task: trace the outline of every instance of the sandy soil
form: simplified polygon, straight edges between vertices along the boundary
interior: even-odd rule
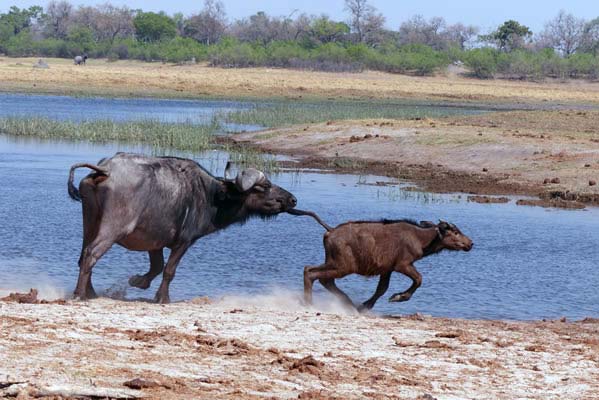
[[[599,203],[599,186],[592,184],[599,182],[599,111],[520,111],[473,116],[415,120],[330,121],[322,124],[301,126],[235,135],[235,140],[240,143],[247,143],[270,152],[288,154],[301,158],[303,166],[333,167],[343,170],[364,170],[415,181],[431,191],[458,191],[485,194],[517,194],[540,195],[544,198],[558,197],[594,204]]]
[[[195,97],[202,96],[232,97],[343,98],[421,98],[457,100],[495,101],[558,102],[599,103],[599,83],[580,81],[538,83],[501,80],[483,80],[467,78],[449,72],[446,76],[418,77],[369,71],[362,73],[331,73],[265,68],[230,69],[208,67],[204,64],[182,65],[128,61],[108,62],[104,60],[90,59],[85,67],[73,65],[70,59],[47,59],[50,69],[39,69],[31,67],[37,62],[37,58],[0,58],[0,90],[93,95]]]
[[[453,320],[417,315],[398,317],[362,316],[328,306],[323,309],[302,307],[292,294],[252,297],[252,299],[227,298],[214,302],[204,298],[163,306],[153,304],[102,299],[89,302],[61,302],[53,304],[22,304],[0,301],[0,396],[63,398],[136,398],[165,399],[188,398],[235,399],[282,398],[319,399],[465,399],[595,399],[599,391],[599,320],[528,322]]]

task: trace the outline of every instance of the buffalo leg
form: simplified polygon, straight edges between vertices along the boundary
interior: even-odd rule
[[[80,194],[83,200],[82,203],[83,240],[80,256],[78,263],[81,272],[81,266],[88,247],[94,240],[97,236],[100,224],[100,211],[90,178],[85,178],[80,187]],[[97,296],[91,281],[91,272],[86,284],[85,297],[88,298],[96,298]]]
[[[355,308],[354,304],[347,294],[337,287],[334,279],[326,279],[320,278],[319,281],[329,292],[333,294],[338,298],[345,304]]]
[[[146,289],[150,287],[151,283],[155,277],[159,275],[163,271],[164,267],[164,262],[163,249],[157,250],[149,251],[150,266],[150,270],[146,274],[142,275],[135,275],[131,277],[128,282],[130,286],[136,287],[142,289]]]
[[[422,277],[413,265],[409,264],[410,265],[397,267],[395,270],[409,277],[412,281],[412,285],[405,291],[401,293],[397,293],[390,297],[389,302],[399,302],[408,301],[421,284],[422,282]]]
[[[377,287],[373,296],[362,304],[358,309],[361,311],[368,310],[372,309],[377,301],[388,289],[390,281],[392,271],[381,275]]]
[[[85,300],[90,298],[96,296],[91,283],[91,275],[92,269],[97,262],[110,248],[114,244],[115,240],[107,237],[104,237],[100,234],[87,246],[83,249],[79,264],[80,271],[76,289],[74,295],[78,299]]]
[[[189,247],[189,243],[184,245],[181,245],[172,249],[170,254],[165,268],[164,268],[162,281],[160,286],[156,294],[155,299],[156,302],[162,304],[167,304],[170,302],[169,289],[170,282],[171,282],[175,275],[176,269],[182,257],[185,253]]]

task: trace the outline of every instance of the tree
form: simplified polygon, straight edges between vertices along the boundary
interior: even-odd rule
[[[236,21],[231,27],[231,34],[235,37],[242,41],[253,42],[259,42],[265,45],[275,40],[292,40],[299,35],[290,17],[283,18],[281,17],[272,17],[261,11],[247,18]]]
[[[134,32],[133,19],[134,11],[125,6],[121,7],[116,7],[108,3],[96,6],[97,7],[81,6],[73,13],[72,20],[74,24],[87,27],[91,29],[95,40],[100,41],[108,41],[112,44],[117,37],[128,37],[132,36]]]
[[[592,53],[596,56],[599,50],[599,17],[586,23],[583,30],[582,37],[581,49],[583,52]]]
[[[176,26],[175,21],[168,16],[163,12],[159,13],[149,12],[139,12],[132,21],[135,28],[135,33],[138,40],[145,42],[153,42],[172,38],[176,36]]]
[[[461,23],[457,23],[449,26],[445,29],[444,35],[450,43],[457,45],[460,49],[465,50],[474,37],[478,34],[478,28],[472,25],[467,26]]]
[[[310,29],[310,38],[321,44],[340,41],[345,36],[350,33],[350,27],[346,24],[342,22],[337,22],[330,19],[326,16],[322,16],[313,20]]]
[[[540,41],[543,47],[551,47],[558,51],[565,56],[569,56],[575,52],[581,46],[583,38],[583,33],[585,26],[585,21],[565,12],[562,9],[555,18],[545,24],[544,30],[540,35]]]
[[[223,3],[219,1],[211,0],[205,0],[203,9],[200,13],[189,18],[186,22],[184,30],[185,35],[193,38],[201,42],[209,45],[217,42],[220,38],[224,36],[227,27],[226,16]]]
[[[37,20],[43,16],[43,9],[39,6],[33,6],[26,9],[20,9],[15,6],[11,6],[8,13],[0,14],[0,29],[6,30],[7,33],[11,35],[17,35],[22,31],[31,27]]]
[[[357,42],[376,42],[375,38],[379,38],[384,28],[385,18],[381,13],[377,12],[376,8],[369,4],[368,5],[368,0],[345,0],[345,10],[350,13],[350,21],[349,25],[352,31],[356,36]]]
[[[65,39],[68,33],[70,25],[70,21],[73,8],[69,2],[65,1],[52,1],[47,4],[44,20],[47,36],[61,39]]]
[[[521,24],[514,20],[508,20],[498,27],[498,29],[490,34],[481,36],[481,40],[491,42],[497,45],[499,49],[505,52],[509,52],[516,49],[523,48],[527,40],[529,40],[532,36],[532,32],[528,27]]]
[[[442,35],[446,25],[445,20],[441,17],[434,17],[427,21],[422,15],[416,15],[401,24],[399,30],[399,41],[401,45],[416,44],[423,44],[431,47],[436,50],[443,50],[447,48],[447,39]]]

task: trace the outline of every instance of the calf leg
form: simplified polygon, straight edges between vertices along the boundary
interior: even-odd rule
[[[377,287],[373,296],[362,304],[358,309],[360,311],[369,310],[373,308],[376,302],[388,289],[390,281],[392,271],[381,275]]]
[[[320,278],[319,281],[327,290],[333,294],[338,298],[345,304],[350,306],[356,308],[353,302],[349,297],[349,296],[336,286],[334,279],[326,279]]]
[[[151,283],[155,277],[159,275],[163,271],[164,267],[164,262],[163,249],[157,250],[149,251],[150,266],[150,270],[146,274],[142,275],[135,275],[131,277],[128,282],[130,286],[136,287],[142,289],[146,289],[150,287]]]
[[[334,266],[331,266],[327,264],[325,264],[318,266],[306,266],[304,270],[304,298],[307,305],[312,304],[312,291],[313,283],[316,279],[323,280],[333,279],[337,278],[342,277]]]
[[[172,249],[170,254],[165,269],[164,267],[163,278],[161,284],[156,294],[155,299],[157,303],[163,304],[167,304],[170,302],[169,289],[170,282],[171,282],[175,275],[176,269],[182,257],[190,246],[186,243]]]
[[[397,293],[390,297],[389,302],[399,302],[408,301],[421,284],[422,282],[422,277],[420,274],[412,264],[408,264],[410,265],[400,266],[395,268],[396,271],[402,273],[412,279],[412,285],[405,291],[401,293]]]

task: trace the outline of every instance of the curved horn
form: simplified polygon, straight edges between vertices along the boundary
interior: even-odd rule
[[[264,173],[253,168],[249,168],[242,171],[237,175],[236,180],[236,186],[241,192],[245,192],[251,188],[257,183],[263,181],[265,177]]]

